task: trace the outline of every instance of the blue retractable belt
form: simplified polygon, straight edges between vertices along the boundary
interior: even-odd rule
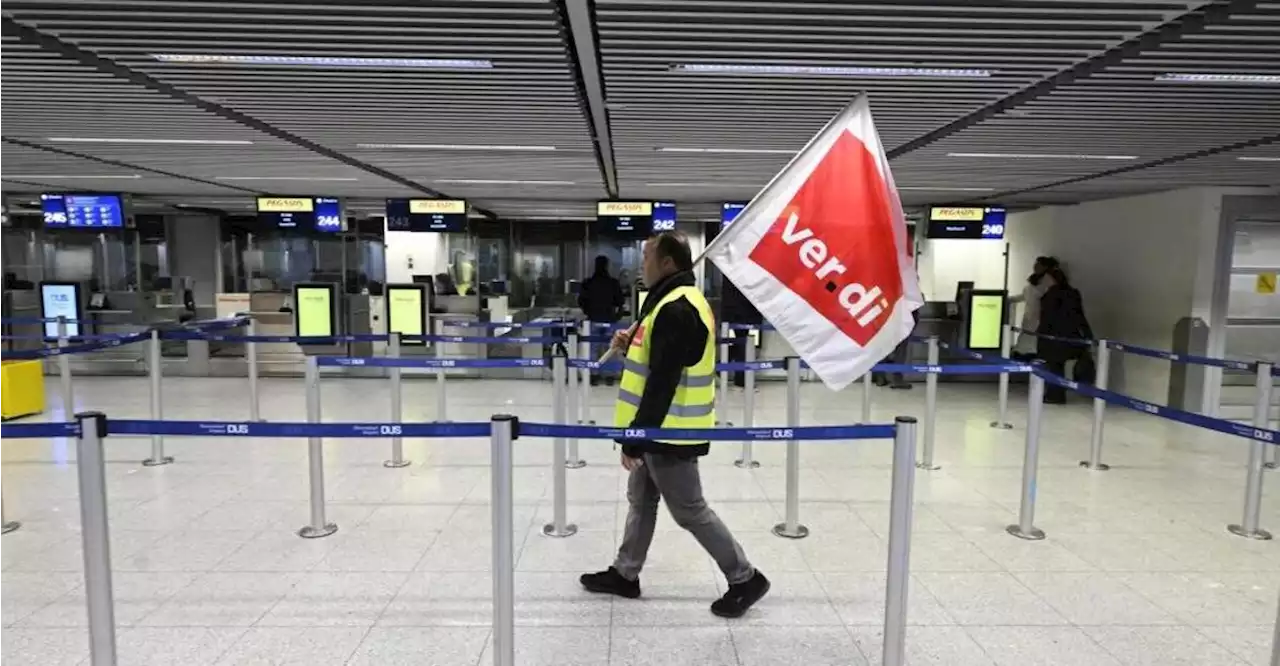
[[[53,423],[20,423],[6,424],[0,430],[0,434],[5,439],[55,438],[78,437],[80,433],[80,424],[76,422],[55,422]]]
[[[317,364],[322,367],[368,367],[391,368],[540,368],[549,366],[550,362],[544,358],[498,359],[448,359],[409,357],[396,358],[378,357],[357,358],[341,357],[317,357]]]

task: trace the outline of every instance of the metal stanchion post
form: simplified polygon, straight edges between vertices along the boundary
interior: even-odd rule
[[[1005,529],[1011,535],[1028,540],[1041,540],[1045,538],[1045,533],[1034,526],[1034,519],[1037,484],[1039,444],[1045,380],[1033,372],[1029,377],[1030,384],[1029,397],[1029,406],[1022,478],[1022,491],[1018,524],[1010,525]]]
[[[1280,666],[1280,609],[1278,609],[1276,623],[1273,638],[1272,652],[1271,657],[1270,666]]]
[[[887,575],[882,662],[884,666],[906,666],[906,637],[914,483],[915,465],[916,419],[909,417],[897,417],[893,459],[888,548]]]
[[[1009,372],[1001,372],[999,376],[998,395],[998,410],[997,419],[990,424],[992,428],[1011,429],[1012,425],[1008,420],[1008,401],[1010,381]],[[1002,327],[1001,354],[1002,359],[1010,359],[1012,352],[1012,342],[1013,334],[1011,325],[1006,324]]]
[[[718,426],[731,426],[732,424],[727,417],[727,404],[730,372],[722,369],[719,374],[719,389],[716,394],[715,405]],[[719,329],[720,341],[718,345],[719,363],[730,363],[728,338],[730,334],[730,328],[728,322],[721,322]]]
[[[568,417],[566,422],[578,424],[582,424],[580,413],[580,396],[577,382],[579,373],[577,368],[568,368],[566,373],[567,381],[566,391]],[[574,469],[583,468],[587,464],[580,458],[578,437],[568,438],[568,450],[564,465],[568,468]],[[567,348],[570,354],[578,345],[577,332],[570,332]]]
[[[72,375],[70,364],[70,356],[66,354],[61,354],[57,357],[63,412],[68,418],[75,413],[74,394]],[[68,337],[67,320],[65,316],[57,317],[58,347],[63,348],[69,346],[70,342]]]
[[[498,415],[491,418],[491,492],[493,599],[493,653],[495,666],[515,666],[514,637],[514,598],[513,491],[513,441],[518,435],[515,426],[518,422],[514,416]]]
[[[4,516],[2,500],[0,503],[0,534],[7,534],[20,528],[22,524],[18,521],[10,521]]]
[[[567,515],[566,443],[565,439],[557,436],[553,441],[552,471],[553,477],[553,521],[544,526],[543,535],[554,537],[569,537],[577,532],[577,525],[567,523]],[[555,355],[552,359],[553,403],[553,423],[566,424],[565,403],[565,389],[566,367],[565,358]]]
[[[1227,530],[1235,535],[1258,540],[1270,540],[1273,534],[1259,527],[1262,498],[1265,450],[1269,445],[1262,441],[1254,440],[1250,444],[1243,516],[1242,523],[1229,525]],[[1258,428],[1266,429],[1269,423],[1272,382],[1271,378],[1272,364],[1259,361],[1256,372],[1256,392],[1253,425]]]
[[[591,368],[584,367],[579,369],[579,378],[581,419],[580,423],[588,425],[595,425],[595,421],[591,417]],[[588,338],[592,335],[591,321],[583,321],[582,326],[582,334],[579,351],[579,358],[587,360],[593,360],[591,344]]]
[[[1106,401],[1101,398],[1094,398],[1092,408],[1092,423],[1089,460],[1079,462],[1079,466],[1098,471],[1110,470],[1110,466],[1101,462],[1102,455],[1104,420]],[[1104,339],[1097,341],[1097,352],[1095,385],[1097,389],[1107,390],[1109,382],[1110,350],[1108,342]]]
[[[323,442],[322,437],[309,437],[308,443],[309,480],[310,486],[310,524],[301,528],[298,532],[299,536],[305,538],[322,538],[337,531],[337,525],[326,521],[325,506]],[[307,419],[308,423],[321,423],[321,415],[319,369],[316,356],[309,356],[306,360],[305,379],[306,383]]]
[[[391,423],[402,424],[402,369],[398,367],[388,367],[391,416]],[[408,466],[412,463],[404,458],[402,437],[394,435],[391,439],[392,457],[383,463],[386,468],[400,468]],[[401,358],[401,335],[397,332],[391,332],[388,337],[387,354],[389,358],[397,359]]]
[[[777,536],[795,539],[800,539],[809,536],[809,528],[799,523],[799,505],[800,441],[792,439],[787,441],[786,456],[785,521],[775,526],[772,531]],[[792,356],[786,358],[787,382],[787,427],[794,428],[800,426],[800,358]]]
[[[743,427],[751,428],[754,424],[754,409],[755,401],[756,371],[748,369],[744,373],[744,410]],[[734,462],[737,467],[747,469],[758,468],[761,464],[753,458],[752,441],[748,439],[742,442],[741,458]],[[755,347],[749,336],[745,341],[745,359],[748,363],[756,361],[756,352]]]
[[[446,370],[443,366],[436,368],[436,422],[448,422],[447,411]],[[444,343],[438,340],[434,343],[437,360],[444,360]],[[444,329],[444,321],[437,318],[434,322],[435,335],[442,336]]]
[[[257,333],[257,325],[255,319],[250,318],[247,325],[247,335],[251,338],[245,342],[245,349],[249,386],[249,420],[256,422],[261,421],[260,414],[259,389],[259,372],[257,342],[252,339]]]
[[[934,449],[936,428],[937,392],[938,373],[933,370],[939,363],[939,342],[937,336],[930,336],[927,341],[927,364],[929,368],[926,378],[922,457],[917,465],[920,469],[931,470],[938,470],[941,466],[934,464]]]
[[[862,400],[861,419],[860,424],[867,424],[871,422],[872,418],[872,372],[868,371],[862,378]]]
[[[114,607],[103,444],[102,440],[106,433],[106,416],[97,411],[76,414],[81,430],[77,443],[77,463],[85,592],[89,629],[90,665],[95,666],[114,666],[116,662],[116,645]]]
[[[151,420],[163,420],[162,397],[162,377],[163,369],[160,330],[152,329],[149,350],[150,406]],[[151,435],[151,456],[141,462],[143,466],[160,466],[174,462],[173,457],[164,455],[164,439],[162,435]]]

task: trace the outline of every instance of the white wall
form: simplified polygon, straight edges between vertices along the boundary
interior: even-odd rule
[[[1097,335],[1152,348],[1171,349],[1174,325],[1182,317],[1201,316],[1208,321],[1220,220],[1221,191],[1210,188],[1193,188],[1053,208],[1050,240],[1046,253],[1056,256],[1063,264],[1075,286],[1082,292],[1086,312]],[[1112,388],[1141,399],[1164,404],[1168,397],[1169,362],[1118,353],[1112,361]]]
[[[1005,267],[1005,241],[988,240],[926,239],[921,243],[918,270],[922,292],[927,300],[948,301],[954,300],[958,281],[973,281],[976,289],[1004,289]]]
[[[419,233],[404,231],[387,231],[385,235],[385,253],[387,283],[411,283],[413,275],[433,275],[447,271],[448,261],[444,242],[446,234],[436,233]]]

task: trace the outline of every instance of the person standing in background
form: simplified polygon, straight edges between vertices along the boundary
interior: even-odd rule
[[[730,280],[722,276],[720,315],[721,321],[731,324],[744,324],[760,327],[764,321],[761,314]],[[742,362],[746,360],[746,347],[754,342],[749,330],[731,330],[734,339],[729,348],[729,362]],[[741,371],[733,372],[732,380],[735,387],[741,388],[745,387],[745,373]]]
[[[1033,273],[1029,276],[1021,294],[1010,298],[1010,303],[1023,303],[1023,312],[1020,325],[1021,330],[1012,353],[1013,357],[1019,359],[1035,358],[1037,351],[1037,339],[1032,333],[1038,331],[1041,314],[1041,300],[1048,287],[1042,278],[1048,270],[1059,268],[1059,263],[1054,257],[1039,256],[1033,266]]]
[[[1093,332],[1085,314],[1080,292],[1070,285],[1066,274],[1057,266],[1046,271],[1041,281],[1046,287],[1041,303],[1038,333],[1063,338],[1093,340]],[[1088,351],[1087,347],[1051,339],[1042,338],[1038,341],[1039,355],[1045,362],[1047,371],[1065,378],[1067,361],[1080,360]],[[1046,382],[1044,402],[1051,404],[1066,404],[1066,388],[1057,384]]]
[[[586,319],[593,324],[591,333],[596,335],[594,324],[612,324],[618,321],[620,313],[625,304],[625,298],[620,281],[609,274],[609,258],[601,254],[595,258],[595,268],[593,274],[580,285],[578,304]],[[599,384],[602,376],[608,384],[613,384],[613,375],[598,371],[591,373],[590,383],[594,386]],[[598,357],[602,352],[593,345],[593,356]]]

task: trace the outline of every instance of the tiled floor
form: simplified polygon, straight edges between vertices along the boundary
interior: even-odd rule
[[[170,467],[143,468],[147,439],[109,439],[109,487],[120,663],[128,665],[472,665],[490,661],[490,562],[488,446],[479,440],[405,442],[410,468],[385,469],[389,445],[383,440],[327,441],[328,515],[341,529],[327,539],[303,540],[292,533],[308,520],[304,440],[169,439]],[[918,473],[908,639],[911,665],[1262,666],[1268,662],[1280,577],[1280,542],[1253,542],[1230,536],[1223,526],[1239,519],[1246,443],[1128,412],[1108,412],[1106,459],[1114,470],[1099,474],[1076,467],[1088,444],[1088,413],[1083,403],[1046,412],[1036,524],[1049,534],[1045,542],[1022,542],[1004,533],[1017,511],[1024,431],[991,429],[993,388],[942,386],[936,456],[942,470]],[[778,539],[768,531],[779,520],[785,489],[782,446],[756,445],[759,470],[735,469],[736,445],[718,444],[702,466],[708,497],[774,584],[773,593],[744,619],[726,623],[706,610],[725,583],[694,541],[663,515],[639,602],[593,597],[578,589],[577,574],[609,565],[625,514],[620,469],[609,443],[582,442],[587,468],[568,471],[571,518],[582,532],[566,540],[545,539],[538,528],[550,518],[550,442],[525,439],[515,451],[518,664],[802,665],[879,664],[888,516],[890,443],[876,441],[803,445],[802,519],[814,532],[801,542]],[[3,538],[3,661],[6,666],[87,664],[73,442],[5,440],[3,450],[5,511],[24,526]],[[497,411],[546,420],[549,384],[529,381],[459,381],[450,384],[451,418],[480,421]],[[167,380],[165,404],[171,418],[240,419],[247,413],[242,379]],[[388,412],[384,381],[326,378],[323,405],[328,420],[379,420]],[[147,417],[145,379],[81,379],[78,405],[119,417]],[[857,417],[860,387],[835,395],[816,384],[803,387],[805,423],[848,423]],[[303,420],[300,380],[263,380],[263,414],[273,420]],[[876,391],[876,419],[920,412],[923,391]],[[434,409],[433,381],[406,383],[406,417],[427,420]],[[758,400],[757,425],[782,422],[783,387],[769,383]],[[1269,475],[1263,526],[1280,531],[1280,476]],[[597,389],[593,417],[604,419],[610,410],[608,395]],[[1017,386],[1013,423],[1026,421]],[[61,417],[56,396],[49,418]]]

